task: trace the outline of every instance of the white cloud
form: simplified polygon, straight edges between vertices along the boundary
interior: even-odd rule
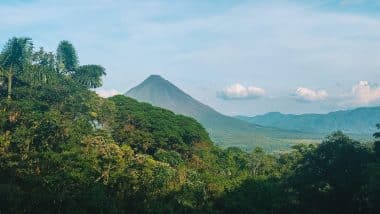
[[[219,97],[223,99],[256,99],[265,95],[266,93],[264,89],[258,87],[252,86],[250,86],[246,87],[238,83],[227,87],[221,92],[219,93]]]
[[[230,0],[227,7],[217,3],[188,1],[169,2],[164,0],[150,1],[121,1],[105,0],[57,1],[40,0],[8,4],[0,3],[0,12],[3,16],[0,20],[0,48],[11,36],[31,36],[38,46],[42,44],[47,50],[54,51],[59,40],[66,39],[72,42],[77,47],[81,64],[100,64],[107,68],[108,75],[104,80],[104,86],[124,91],[126,86],[130,86],[154,72],[179,80],[179,84],[191,87],[195,81],[202,86],[210,86],[210,93],[194,88],[192,95],[196,97],[203,97],[207,103],[223,112],[227,109],[227,103],[215,98],[215,91],[220,89],[228,83],[253,78],[278,98],[272,100],[277,104],[269,104],[267,99],[254,100],[255,108],[250,105],[240,105],[233,102],[228,103],[234,111],[245,111],[255,114],[257,109],[289,111],[311,111],[289,97],[288,89],[299,85],[313,86],[328,89],[330,102],[309,102],[308,108],[323,110],[323,105],[335,106],[341,101],[350,106],[355,101],[351,93],[352,82],[365,79],[380,83],[380,74],[376,76],[380,63],[380,17],[375,15],[337,10],[326,7],[330,5],[328,1],[319,1],[304,3],[300,1],[243,1],[247,3],[234,3]],[[341,0],[343,9],[362,0]],[[338,79],[342,85],[338,92],[331,87]],[[342,93],[344,87],[345,98],[339,97]]]
[[[361,105],[365,104],[369,104],[380,101],[380,86],[373,86],[367,81],[360,81],[360,82],[352,87],[352,91],[351,91],[353,99],[353,103]]]
[[[311,102],[327,100],[328,94],[325,90],[315,90],[303,87],[299,87],[296,91],[295,93],[295,97],[299,100],[303,101],[307,101]]]
[[[100,89],[96,90],[96,93],[100,96],[105,98],[114,96],[122,93],[120,93],[120,92],[114,89]]]

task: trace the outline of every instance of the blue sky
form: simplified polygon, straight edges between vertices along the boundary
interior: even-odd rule
[[[380,105],[380,0],[330,0],[308,1],[295,0],[271,1],[219,0],[178,1],[160,0],[155,1],[77,0],[56,1],[52,0],[30,0],[20,1],[0,0],[0,44],[4,44],[11,36],[27,36],[33,38],[36,45],[54,51],[60,40],[70,40],[77,48],[81,64],[100,64],[106,67],[108,75],[104,80],[104,86],[98,92],[104,94],[123,93],[140,82],[151,74],[159,74],[171,81],[197,99],[226,114],[238,114],[253,115],[273,111],[288,113],[326,112],[363,106]]]

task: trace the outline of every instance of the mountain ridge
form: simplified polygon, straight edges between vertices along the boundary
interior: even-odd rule
[[[369,135],[375,132],[376,128],[375,126],[378,121],[376,118],[380,118],[380,105],[375,107],[361,107],[353,109],[335,111],[324,114],[316,114],[312,113],[302,114],[285,114],[278,112],[271,112],[261,115],[254,116],[252,117],[239,115],[234,117],[244,121],[256,124],[284,129],[310,132],[311,131],[318,133],[328,133],[339,130],[349,134]]]
[[[305,133],[284,131],[277,128],[267,128],[260,125],[253,124],[231,117],[222,114],[210,107],[193,98],[169,81],[158,75],[151,75],[140,84],[127,91],[124,95],[138,100],[139,101],[146,102],[156,106],[170,110],[177,114],[181,114],[195,118],[199,122],[205,127],[213,141],[223,146],[235,146],[251,148],[258,146],[271,150],[275,147],[287,147],[289,142],[283,143],[288,137],[289,139],[305,140]],[[318,137],[308,135],[307,138],[309,139]]]

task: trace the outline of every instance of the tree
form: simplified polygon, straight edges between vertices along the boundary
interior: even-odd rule
[[[77,69],[79,64],[77,54],[75,49],[73,45],[69,42],[65,40],[64,40],[59,43],[56,54],[58,66],[58,68],[61,73],[68,74],[74,74]]]
[[[367,178],[367,184],[364,188],[365,193],[364,195],[366,200],[364,200],[368,203],[368,207],[372,209],[374,213],[380,209],[380,203],[379,205],[380,197],[380,131],[377,132],[372,135],[374,136],[376,140],[375,140],[373,149],[374,151],[374,162],[368,164],[365,177]],[[380,123],[375,126],[379,129],[380,129]]]
[[[45,52],[43,48],[39,48],[41,49],[33,54],[33,59],[34,73],[34,77],[33,79],[39,83],[49,83],[47,82],[54,80],[52,79],[57,79],[57,73],[55,65],[55,58],[53,53],[49,52]]]
[[[4,82],[3,78],[4,78],[6,73],[4,69],[2,67],[0,63],[0,88],[2,88],[4,84]],[[2,58],[0,53],[0,60]]]
[[[258,176],[263,176],[273,174],[273,168],[275,165],[275,159],[272,157],[266,154],[262,148],[258,147],[254,149],[254,151],[250,154],[250,158],[249,161],[247,165],[251,176],[255,177]]]
[[[105,70],[102,66],[98,65],[85,65],[79,66],[78,56],[74,47],[70,42],[64,40],[59,43],[56,54],[58,67],[58,71],[69,76],[75,81],[79,83],[83,86],[87,88],[96,88],[101,86],[102,84],[101,76],[106,75]]]
[[[379,156],[380,158],[380,131],[377,132],[372,135],[378,140],[376,142],[375,140],[374,146],[374,150],[378,157]],[[376,125],[379,130],[380,130],[380,124],[378,124]]]
[[[8,99],[11,99],[12,93],[12,85],[14,77],[20,74],[25,71],[25,67],[30,63],[31,55],[32,55],[33,45],[31,39],[22,37],[20,38],[14,37],[8,41],[2,51],[0,57],[0,65],[3,71],[7,77],[8,91]]]
[[[257,213],[261,214],[272,213],[288,213],[281,210],[281,206],[284,200],[286,200],[285,194],[281,192],[280,184],[277,179],[273,178],[267,178],[259,177],[257,178],[250,178],[246,180],[240,185],[235,189],[225,191],[221,198],[217,200],[215,207],[218,212],[215,213]]]
[[[34,52],[31,56],[31,63],[30,63],[24,68],[29,72],[23,72],[21,76],[21,79],[25,82],[27,82],[29,86],[35,86],[43,84],[50,84],[54,82],[57,82],[59,73],[57,72],[56,67],[55,58],[54,54],[50,52],[50,53],[45,52],[43,48],[41,47],[38,51]]]
[[[81,84],[87,88],[96,88],[102,86],[102,79],[101,79],[103,75],[106,75],[105,70],[102,66],[98,65],[83,65],[79,67],[73,75],[73,79]]]
[[[301,213],[359,213],[359,208],[357,201],[357,197],[361,189],[365,179],[363,166],[370,161],[368,152],[365,147],[358,142],[353,140],[346,136],[341,132],[336,132],[330,136],[313,151],[305,154],[304,158],[300,161],[291,180],[291,186],[298,192],[299,208]]]

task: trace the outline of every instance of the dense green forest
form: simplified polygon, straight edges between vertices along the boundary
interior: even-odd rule
[[[77,54],[72,44],[67,41],[61,41],[55,53],[47,52],[42,48],[36,49],[29,38],[11,38],[2,48],[0,59],[0,213],[378,213],[380,206],[380,132],[374,134],[374,143],[361,143],[351,139],[340,132],[333,133],[318,145],[297,145],[287,152],[268,154],[258,147],[249,153],[236,148],[222,149],[214,145],[204,128],[193,119],[119,95],[106,99],[97,96],[93,89],[102,85],[101,77],[107,73],[101,65],[80,65]]]

